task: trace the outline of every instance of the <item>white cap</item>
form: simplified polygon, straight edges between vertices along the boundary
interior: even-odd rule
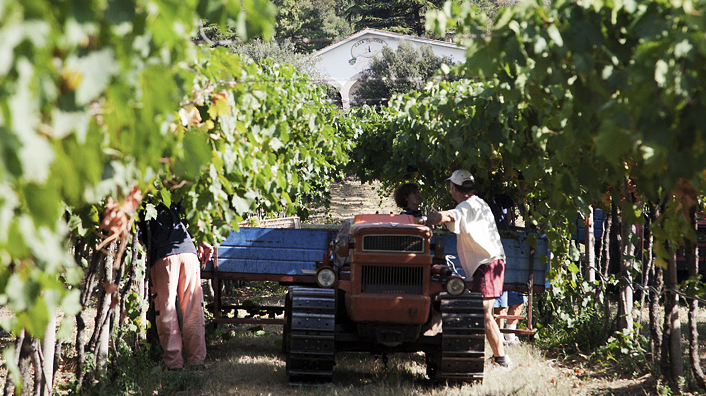
[[[463,186],[463,182],[473,182],[474,178],[469,171],[463,169],[454,171],[450,178],[445,179],[459,186]]]

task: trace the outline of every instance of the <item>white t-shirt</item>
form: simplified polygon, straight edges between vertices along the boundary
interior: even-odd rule
[[[460,262],[469,280],[480,265],[490,263],[498,259],[505,259],[505,254],[493,214],[488,204],[482,199],[474,195],[460,203],[453,209],[449,211],[455,220],[446,224],[448,229],[458,235],[457,240],[457,250]]]

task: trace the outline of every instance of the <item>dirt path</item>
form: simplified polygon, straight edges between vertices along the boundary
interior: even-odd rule
[[[239,335],[228,341],[209,346],[209,359],[206,370],[209,374],[198,394],[212,395],[277,395],[400,396],[405,395],[428,396],[505,395],[524,395],[528,396],[547,395],[590,395],[589,388],[564,369],[545,359],[535,347],[526,343],[514,347],[509,351],[512,361],[509,370],[486,366],[484,381],[474,384],[434,384],[426,378],[423,354],[390,354],[386,363],[382,358],[363,353],[337,353],[333,383],[322,387],[292,387],[287,382],[284,359],[279,350],[281,333],[279,329],[267,329],[248,332],[241,328]],[[197,394],[187,389],[181,395]]]
[[[390,194],[382,194],[382,187],[380,183],[366,184],[362,183],[358,180],[352,178],[348,178],[342,182],[331,184],[331,203],[329,208],[317,208],[313,210],[313,215],[305,222],[313,224],[339,224],[343,220],[354,216],[358,214],[381,213],[398,213],[401,209],[397,207]]]

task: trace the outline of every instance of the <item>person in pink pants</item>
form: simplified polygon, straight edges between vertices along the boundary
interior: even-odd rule
[[[179,218],[177,208],[160,204],[156,207],[157,215],[154,219],[143,220],[140,224],[140,237],[147,249],[151,282],[156,314],[156,325],[160,343],[164,351],[164,363],[169,370],[181,370],[184,365],[184,354],[190,365],[196,367],[203,366],[206,357],[205,332],[205,323],[199,259],[209,260],[213,249],[208,243],[200,243],[197,249],[184,225]],[[182,314],[183,322],[180,330],[177,308],[177,302]]]
[[[170,370],[183,368],[182,345],[187,359],[194,366],[203,365],[206,356],[205,333],[205,324],[203,304],[203,295],[200,276],[200,265],[196,254],[182,253],[165,257],[156,261],[150,271],[157,314],[157,329],[161,345],[164,351],[164,362]],[[177,300],[182,313],[183,321],[183,338],[180,330],[176,306]]]

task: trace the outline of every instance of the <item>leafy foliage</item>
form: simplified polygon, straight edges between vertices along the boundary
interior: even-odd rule
[[[523,208],[528,225],[547,233],[553,255],[549,276],[557,303],[553,314],[576,318],[574,309],[585,306],[595,285],[584,282],[575,263],[580,254],[569,242],[577,212],[587,213],[589,205],[606,210],[615,201],[623,227],[643,222],[645,206],[652,205],[664,208],[651,230],[659,257],[656,264],[665,267],[676,244],[696,236],[686,220],[690,208],[703,209],[706,127],[700,120],[706,105],[702,89],[706,51],[700,2],[616,2],[598,1],[558,1],[548,7],[529,1],[498,10],[493,20],[472,3],[448,2],[442,12],[429,12],[427,26],[436,26],[438,35],[452,29],[467,49],[467,61],[449,75],[461,77],[458,81],[441,81],[426,85],[424,91],[395,96],[380,113],[376,123],[362,134],[352,156],[359,175],[365,180],[380,178],[391,186],[409,179],[421,183],[425,202],[443,196],[444,180],[455,168],[468,168],[482,183],[476,192],[509,192]],[[626,256],[622,276],[627,279],[635,270],[634,256]],[[520,174],[525,186],[520,188]],[[622,281],[619,288],[629,287]]]
[[[40,338],[60,306],[69,317],[80,310],[78,285],[84,272],[96,270],[77,253],[76,262],[70,253],[72,242],[90,246],[96,255],[110,241],[117,241],[116,269],[120,267],[134,213],[143,195],[150,201],[181,201],[192,234],[199,240],[218,241],[246,215],[256,210],[305,214],[306,203],[326,195],[328,183],[337,178],[350,146],[349,136],[336,132],[336,108],[321,100],[325,92],[291,67],[268,64],[265,69],[236,57],[224,48],[199,48],[189,39],[196,36],[200,19],[217,23],[222,32],[231,26],[241,40],[262,34],[267,40],[272,32],[274,9],[264,0],[200,2],[145,4],[128,0],[111,2],[5,2],[0,5],[0,78],[0,149],[3,153],[0,166],[0,301],[15,313],[2,327]],[[70,335],[68,326],[60,331],[59,339]],[[106,290],[116,286],[103,284]]]
[[[423,92],[413,92],[392,98],[388,108],[383,108],[379,117],[382,122],[359,138],[352,155],[359,176],[363,180],[381,179],[393,186],[405,180],[415,180],[421,184],[425,202],[432,197],[449,197],[443,180],[454,170],[463,167],[470,170],[485,185],[480,185],[478,192],[518,191],[518,165],[531,158],[541,159],[541,152],[529,145],[522,145],[529,140],[523,125],[528,121],[514,116],[513,109],[503,108],[499,97],[492,95],[492,90],[469,80],[437,81],[429,84]],[[513,160],[517,162],[516,166],[511,165]]]
[[[313,80],[321,79],[320,73],[316,68],[317,59],[314,55],[297,53],[295,45],[292,41],[286,39],[281,42],[272,40],[267,42],[260,40],[255,40],[245,43],[231,46],[231,50],[242,57],[246,57],[251,59],[265,69],[268,65],[267,60],[268,58],[272,63],[282,65],[287,64],[292,65],[298,73],[308,76]]]
[[[440,8],[444,1],[437,0],[397,0],[391,1],[369,0],[353,0],[351,7],[347,9],[346,14],[348,20],[354,22],[355,30],[361,30],[367,28],[374,28],[399,33],[421,36],[425,36],[426,32],[425,27],[425,15],[428,10]]]
[[[493,26],[493,40],[474,40],[467,43],[472,54],[465,70],[468,76],[479,75],[498,84],[499,92],[510,100],[522,100],[538,111],[539,123],[546,129],[537,133],[553,157],[566,164],[581,162],[591,166],[611,184],[628,174],[634,177],[640,189],[651,201],[659,201],[660,186],[674,191],[678,180],[686,179],[699,186],[704,165],[699,131],[704,128],[691,119],[704,100],[691,78],[704,54],[699,50],[698,22],[686,7],[676,7],[658,2],[639,7],[635,4],[611,4],[598,2],[592,6],[571,2],[560,2],[548,10],[527,2],[500,12]],[[459,9],[470,32],[478,29],[472,12],[465,13]],[[601,191],[591,180],[575,180],[593,191]],[[673,108],[675,112],[663,112],[664,107]],[[518,24],[518,20],[528,21],[525,25]],[[674,131],[679,124],[681,133]]]
[[[266,42],[259,40],[254,40],[247,43],[232,45],[230,49],[243,57],[249,58],[256,62],[261,67],[266,69],[270,67],[274,64],[279,65],[287,64],[292,65],[297,73],[304,75],[316,84],[322,87],[326,90],[326,97],[333,103],[340,103],[341,99],[339,91],[330,84],[316,67],[316,63],[320,60],[315,55],[298,53],[295,44],[286,38],[283,42],[273,40]]]
[[[245,64],[224,49],[211,50],[197,69],[203,78],[197,84],[205,89],[193,92],[191,105],[184,108],[182,113],[195,114],[202,118],[193,128],[207,134],[210,147],[207,170],[191,185],[178,189],[176,199],[184,200],[190,232],[198,238],[224,234],[235,220],[240,221],[244,215],[259,210],[267,212],[285,210],[289,213],[305,214],[306,203],[322,197],[330,180],[336,180],[341,174],[339,163],[346,161],[350,137],[336,133],[334,117],[337,109],[323,101],[324,91],[289,66],[276,66],[272,64],[262,70],[255,64]],[[179,184],[181,179],[163,181],[167,185]]]
[[[249,33],[267,33],[268,25],[259,13],[260,1],[247,2],[244,7],[230,2],[215,8],[199,8],[193,2],[158,17],[159,8],[144,7],[131,1],[107,3],[99,2],[75,4],[71,2],[2,3],[3,54],[0,69],[3,96],[0,100],[0,129],[3,155],[0,164],[0,183],[4,192],[1,204],[0,253],[2,268],[0,275],[0,299],[17,314],[5,327],[17,331],[24,328],[32,335],[41,335],[49,317],[54,316],[60,304],[69,315],[77,311],[77,290],[64,288],[64,281],[77,285],[81,277],[66,247],[67,227],[61,216],[66,205],[74,207],[99,203],[106,196],[126,192],[150,169],[158,168],[165,148],[182,145],[184,135],[169,133],[167,127],[188,87],[177,84],[188,76],[181,62],[191,56],[193,50],[186,31],[176,28],[192,26],[196,16],[222,21],[226,13],[252,16]]]
[[[659,203],[670,192],[693,203],[694,188],[701,189],[704,165],[702,126],[694,121],[703,104],[702,93],[691,80],[693,63],[702,58],[701,35],[687,33],[700,26],[688,10],[656,2],[646,6],[593,2],[592,6],[566,1],[548,10],[529,1],[499,12],[489,36],[485,35],[485,18],[469,5],[447,5],[449,25],[459,23],[462,34],[478,37],[464,42],[468,49],[467,62],[459,69],[469,80],[433,83],[424,92],[395,97],[381,118],[387,122],[374,134],[363,135],[354,155],[365,179],[392,175],[391,184],[413,176],[426,185],[436,185],[454,168],[465,167],[489,184],[481,188],[518,190],[518,173],[525,177],[525,195],[514,201],[528,203],[530,224],[541,225],[550,235],[557,260],[569,251],[566,241],[575,213],[588,204],[601,202],[629,179],[632,193],[644,194],[644,199]],[[626,219],[638,222],[640,210],[627,200],[620,212],[636,214]],[[654,232],[659,241],[665,241],[667,233]],[[664,66],[688,63],[688,69]],[[669,31],[671,35],[657,35],[656,31]],[[687,206],[682,204],[671,207],[675,211]],[[558,260],[555,269],[564,268]]]
[[[296,40],[298,53],[309,53],[324,47],[337,39],[352,34],[352,26],[342,18],[342,8],[348,2],[339,0],[306,0],[302,1],[288,0],[276,0],[272,2],[280,8],[276,18],[276,37],[281,40]]]
[[[545,319],[536,324],[538,329],[537,342],[543,349],[552,350],[561,350],[562,354],[573,355],[580,354],[590,354],[605,343],[609,336],[605,333],[604,320],[599,313],[593,311],[592,307],[583,307],[570,314],[554,306],[556,299],[544,299],[547,304],[544,308],[552,314],[559,311],[560,315],[541,315],[534,316]]]
[[[646,371],[649,364],[648,353],[646,345],[648,344],[644,336],[624,331],[617,333],[609,338],[605,345],[600,346],[596,351],[593,357],[596,361],[601,362],[606,365],[613,363],[618,363],[618,367],[624,372],[628,374],[638,374]]]

